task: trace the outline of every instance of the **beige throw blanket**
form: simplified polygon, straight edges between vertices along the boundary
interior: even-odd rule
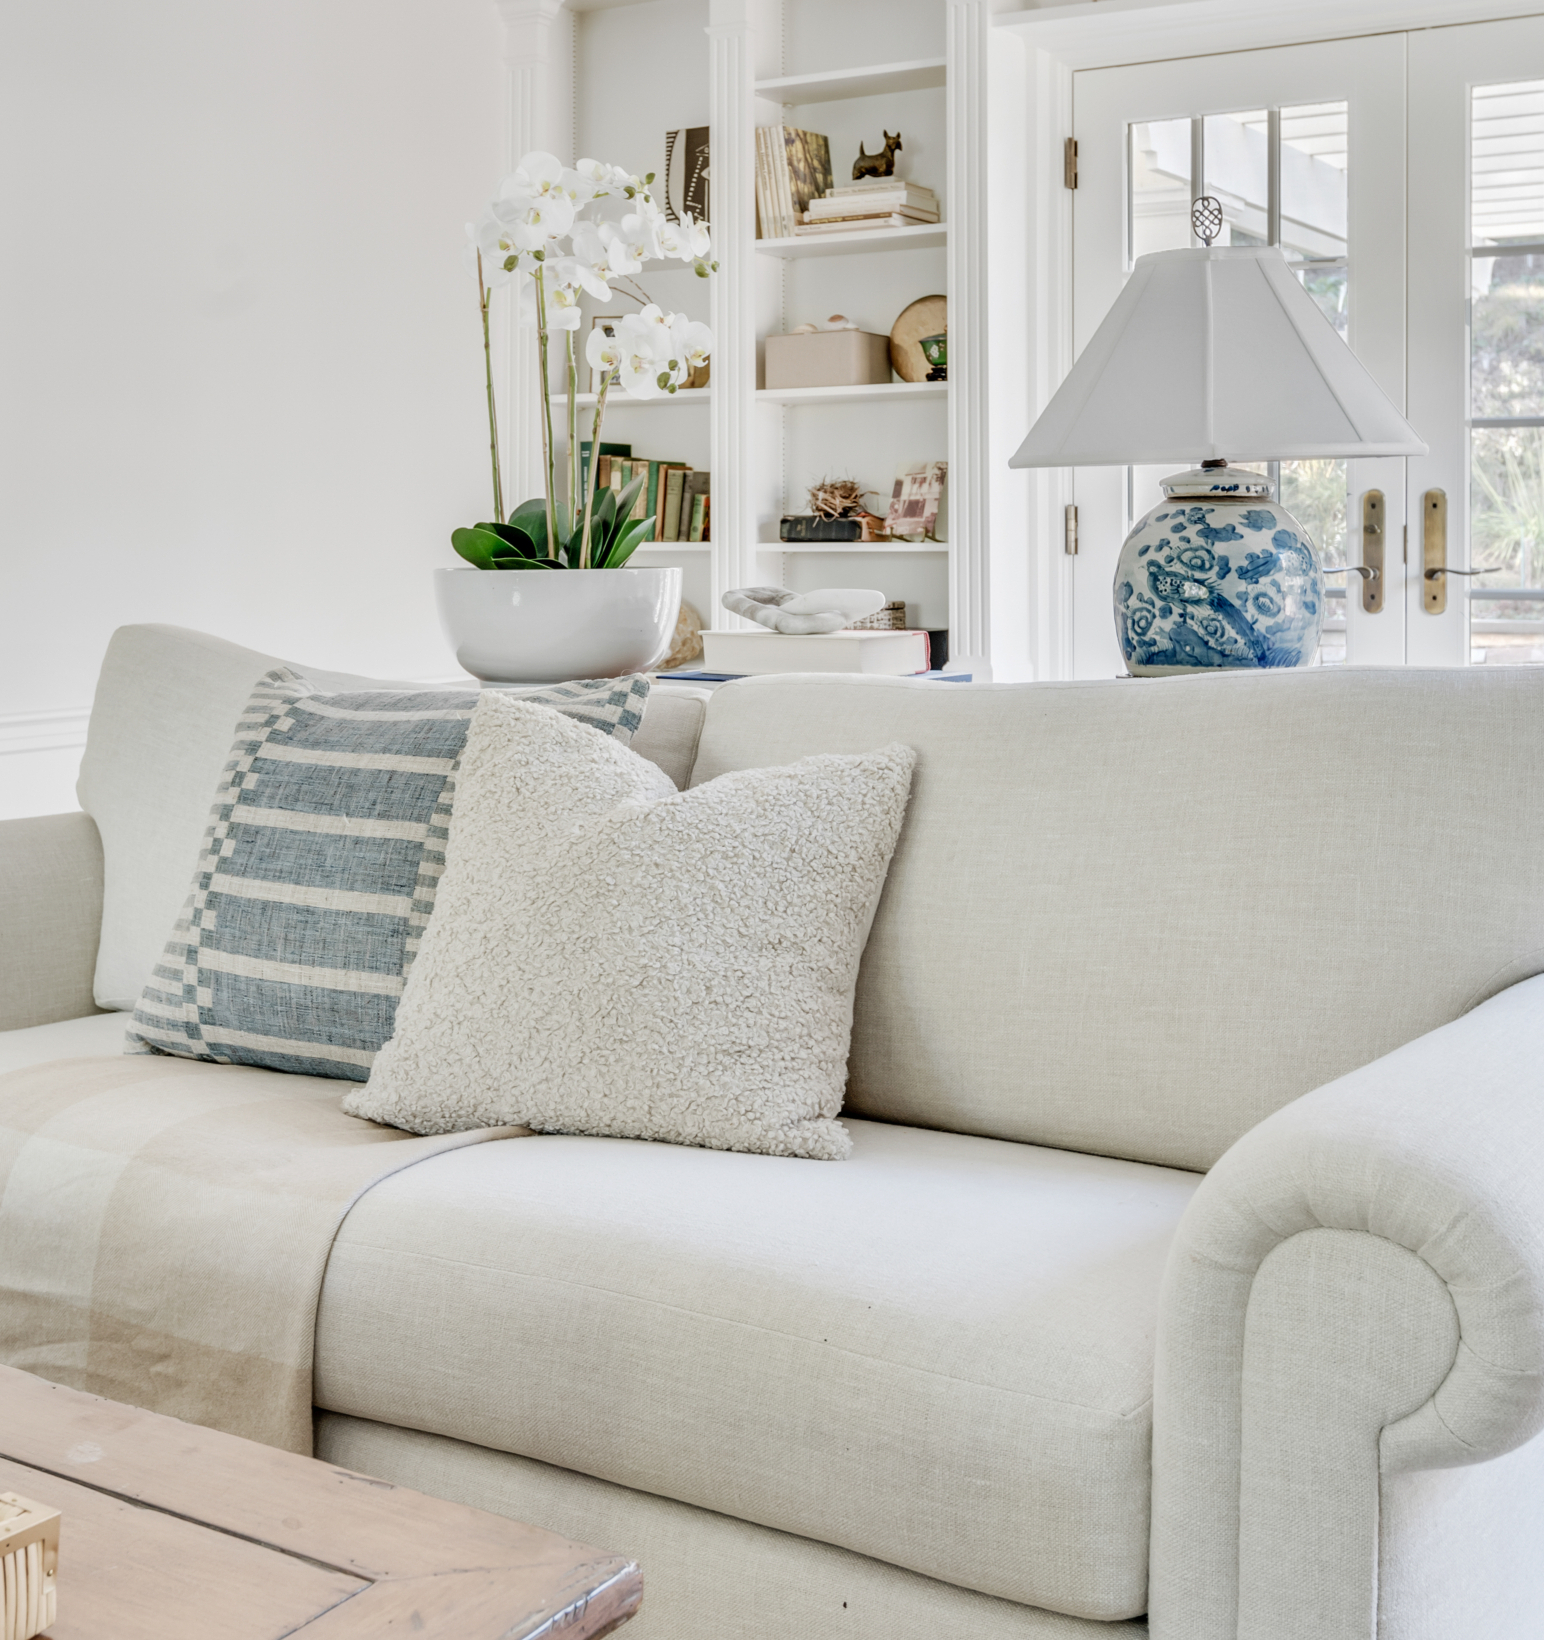
[[[0,1075],[0,1360],[50,1380],[301,1453],[312,1451],[312,1341],[322,1279],[336,1231],[353,1202],[379,1180],[444,1150],[525,1133],[508,1127],[421,1138],[342,1114],[339,1099],[353,1084],[162,1056],[63,1060]]]

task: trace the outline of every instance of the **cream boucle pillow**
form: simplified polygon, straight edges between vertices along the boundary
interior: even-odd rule
[[[485,692],[468,733],[438,904],[398,1009],[395,1033],[376,1057],[368,1083],[344,1101],[348,1112],[423,1134],[518,1123],[539,1131],[595,1134],[818,1159],[845,1158],[851,1141],[837,1118],[843,1098],[857,968],[908,798],[914,753],[900,744],[860,755],[817,755],[787,767],[732,772],[683,794],[652,764],[598,732],[547,709]]]

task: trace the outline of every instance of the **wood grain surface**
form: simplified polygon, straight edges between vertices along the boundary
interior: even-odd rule
[[[58,1618],[50,1640],[261,1640],[296,1634],[307,1640],[356,1640],[398,1633],[463,1640],[592,1640],[625,1623],[641,1602],[642,1578],[635,1564],[536,1528],[251,1442],[57,1386],[0,1366],[0,1489],[13,1489],[62,1509]]]

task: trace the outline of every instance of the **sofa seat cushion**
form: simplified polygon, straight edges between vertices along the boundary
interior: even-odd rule
[[[1084,1617],[1119,1620],[1145,1610],[1154,1324],[1165,1250],[1199,1177],[1177,1170],[931,1131],[854,1121],[852,1158],[844,1166],[612,1139],[554,1136],[491,1144],[435,1158],[384,1181],[353,1207],[332,1250],[317,1322],[316,1399],[324,1409],[459,1438],[864,1553],[968,1588]]]
[[[105,1012],[0,1033],[0,1073],[68,1058],[120,1054],[124,1053],[125,1029],[130,1017],[123,1012]]]

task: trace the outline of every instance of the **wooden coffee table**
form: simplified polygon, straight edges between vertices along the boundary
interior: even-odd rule
[[[543,1530],[190,1424],[52,1385],[21,1371],[0,1367],[0,1487],[62,1510],[57,1622],[47,1631],[52,1640],[364,1640],[400,1635],[418,1640],[589,1640],[623,1625],[641,1603],[642,1580],[638,1565]]]

